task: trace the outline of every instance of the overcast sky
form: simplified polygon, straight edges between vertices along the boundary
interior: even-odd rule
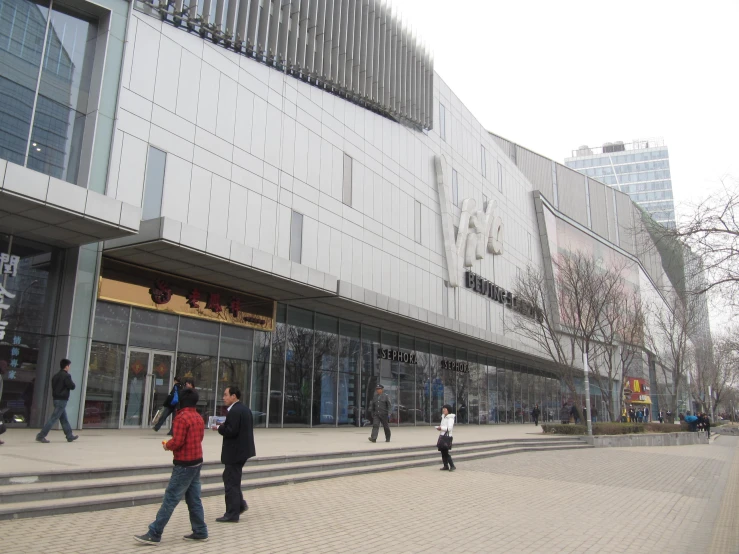
[[[739,0],[673,1],[648,0],[615,2],[567,0],[550,1],[520,0],[393,0],[393,4],[435,54],[435,69],[486,129],[560,162],[580,145],[599,146],[605,143],[663,136],[669,150],[673,187],[679,214],[683,204],[698,201],[728,172],[739,179],[739,41]]]

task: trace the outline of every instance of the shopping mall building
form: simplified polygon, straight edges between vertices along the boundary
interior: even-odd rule
[[[368,400],[380,382],[393,400],[393,424],[422,425],[438,419],[441,404],[452,403],[462,423],[485,424],[528,421],[531,407],[539,403],[545,418],[571,396],[547,356],[511,329],[512,318],[520,317],[512,289],[526,267],[545,268],[560,251],[576,248],[629,260],[629,281],[651,298],[668,283],[657,251],[640,254],[633,231],[639,212],[627,195],[486,131],[435,72],[429,52],[379,0],[211,0],[155,4],[117,0],[0,0],[0,285],[0,368],[4,385],[0,407],[11,426],[39,426],[50,412],[50,379],[63,356],[71,359],[75,389],[68,404],[69,419],[80,428],[147,427],[177,375],[195,379],[203,417],[223,413],[220,397],[226,384],[238,383],[260,426],[365,426]],[[591,388],[597,406],[601,391]]]

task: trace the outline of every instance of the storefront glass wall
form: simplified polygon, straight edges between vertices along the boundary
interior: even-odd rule
[[[223,389],[231,383],[242,389],[242,401],[253,409],[256,426],[370,426],[369,406],[377,384],[383,384],[392,404],[391,423],[395,425],[427,425],[439,422],[442,404],[451,404],[459,424],[480,424],[530,421],[532,405],[539,403],[544,421],[545,407],[556,405],[561,395],[558,381],[534,369],[407,335],[398,334],[291,306],[278,305],[275,330],[271,333],[100,301],[97,305],[85,406],[85,427],[147,426],[171,388],[174,375],[193,380],[200,394],[198,410],[205,422],[213,415],[226,415],[221,399]],[[461,361],[467,364],[465,369],[454,366]]]
[[[40,426],[51,377],[58,369],[58,364],[51,359],[54,339],[54,320],[59,289],[59,281],[63,259],[63,252],[38,243],[5,235],[0,235],[0,316],[0,413],[4,422],[11,427]]]

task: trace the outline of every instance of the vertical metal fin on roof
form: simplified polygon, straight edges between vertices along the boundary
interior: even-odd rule
[[[173,0],[167,3],[156,0],[137,0],[137,7],[146,6],[150,13],[177,26],[183,25],[215,43],[244,54],[362,106],[401,122],[428,129],[433,128],[433,57],[406,22],[402,21],[387,0]]]

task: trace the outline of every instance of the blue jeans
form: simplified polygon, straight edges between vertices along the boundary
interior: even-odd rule
[[[174,466],[171,477],[164,495],[164,499],[153,523],[149,527],[149,533],[156,538],[160,538],[166,525],[175,509],[184,495],[188,509],[192,532],[198,536],[204,537],[208,536],[207,526],[204,520],[204,512],[201,500],[201,490],[200,473],[202,465],[192,467],[180,466]]]
[[[38,433],[37,438],[45,438],[57,420],[61,423],[62,428],[68,440],[74,436],[66,414],[66,410],[65,410],[68,400],[60,400],[54,399],[53,402],[54,410],[51,416],[45,424],[40,432]]]

